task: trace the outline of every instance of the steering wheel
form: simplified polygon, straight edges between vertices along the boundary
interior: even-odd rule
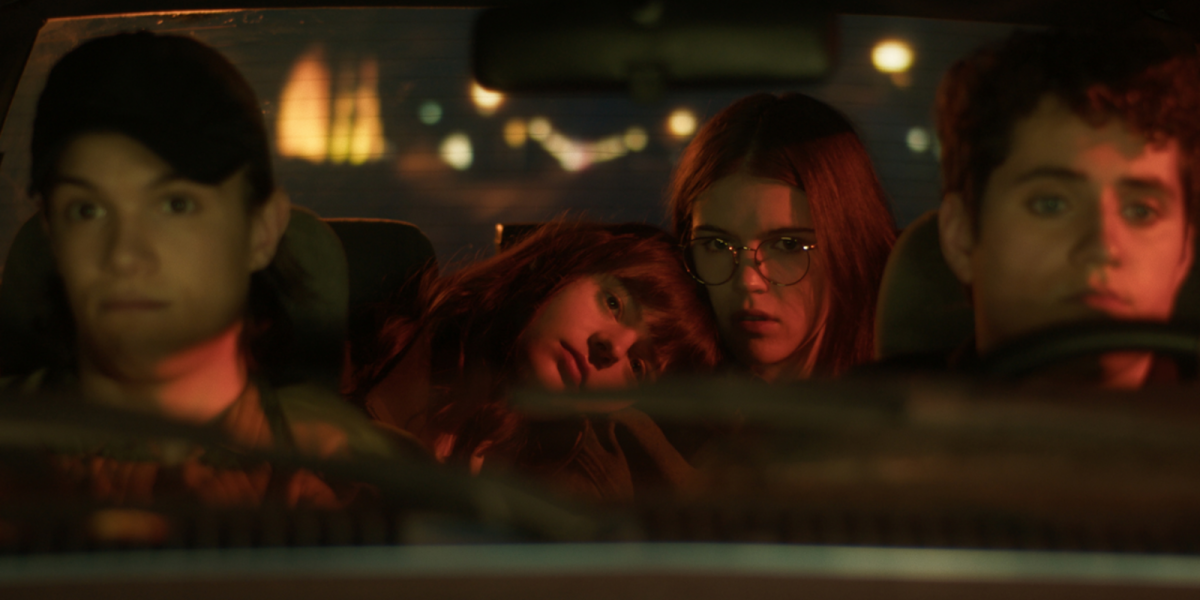
[[[979,365],[982,372],[989,376],[1005,379],[1017,379],[1071,359],[1111,352],[1149,352],[1168,357],[1175,362],[1181,380],[1196,381],[1200,365],[1200,330],[1175,323],[1103,320],[1074,323],[1042,330],[1004,345],[983,357]]]

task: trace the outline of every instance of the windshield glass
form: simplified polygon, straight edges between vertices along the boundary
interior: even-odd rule
[[[220,50],[244,74],[261,100],[272,138],[277,177],[294,202],[327,217],[372,217],[404,220],[418,225],[432,242],[443,265],[491,251],[497,223],[541,222],[567,212],[605,221],[665,222],[664,193],[674,163],[696,129],[720,109],[757,88],[670,92],[659,103],[638,103],[624,93],[539,93],[511,97],[476,87],[470,73],[470,36],[477,9],[323,9],[200,12],[50,20],[40,31],[0,136],[0,247],[5,254],[17,229],[36,209],[25,193],[29,175],[29,138],[37,98],[52,64],[83,40],[122,31],[144,30],[190,35]],[[946,67],[974,47],[1012,31],[1010,25],[842,14],[839,18],[840,61],[829,81],[792,88],[833,104],[851,117],[868,147],[901,227],[939,203],[938,148],[932,125],[933,94]]]

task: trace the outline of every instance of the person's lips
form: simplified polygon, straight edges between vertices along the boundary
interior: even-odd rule
[[[1104,289],[1091,289],[1075,295],[1073,299],[1091,308],[1113,315],[1123,315],[1130,310],[1131,304],[1128,299],[1110,290]]]
[[[144,296],[131,295],[129,296],[117,296],[104,299],[100,304],[102,310],[108,312],[123,312],[152,311],[161,310],[169,306],[166,301]]]
[[[563,377],[563,382],[568,388],[581,389],[586,382],[586,378],[587,370],[585,357],[571,346],[565,342],[560,342],[563,349],[563,356],[559,363],[560,373]]]
[[[764,311],[753,309],[742,309],[731,314],[731,321],[734,326],[748,333],[757,334],[765,334],[775,331],[780,325],[779,319]]]

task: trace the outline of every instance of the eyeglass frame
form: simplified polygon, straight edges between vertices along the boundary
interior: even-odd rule
[[[785,284],[776,282],[762,272],[758,267],[764,262],[758,259],[758,252],[764,246],[765,242],[781,239],[793,239],[800,241],[797,237],[786,235],[779,235],[764,239],[757,247],[752,249],[748,246],[735,246],[731,244],[728,249],[734,257],[733,268],[728,278],[718,283],[710,283],[703,280],[694,272],[691,263],[694,259],[688,256],[690,249],[697,241],[715,239],[725,241],[721,236],[712,235],[692,238],[679,245],[684,254],[684,263],[685,269],[692,278],[703,285],[710,286],[722,285],[733,280],[737,273],[743,251],[753,251],[754,255],[753,262],[750,266],[758,275],[771,284],[780,287],[788,287],[799,283],[804,280],[811,268],[811,256],[807,256],[807,253],[816,249],[818,245],[816,242],[801,244],[802,248],[810,262],[802,276],[794,282]]]

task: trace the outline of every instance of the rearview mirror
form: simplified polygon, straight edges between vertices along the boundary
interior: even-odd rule
[[[833,13],[794,3],[730,2],[652,0],[648,2],[627,1],[538,4],[488,9],[476,21],[473,43],[474,75],[481,86],[502,91],[591,90],[629,89],[639,99],[654,99],[671,87],[736,86],[809,82],[825,77],[834,67],[836,30]]]

